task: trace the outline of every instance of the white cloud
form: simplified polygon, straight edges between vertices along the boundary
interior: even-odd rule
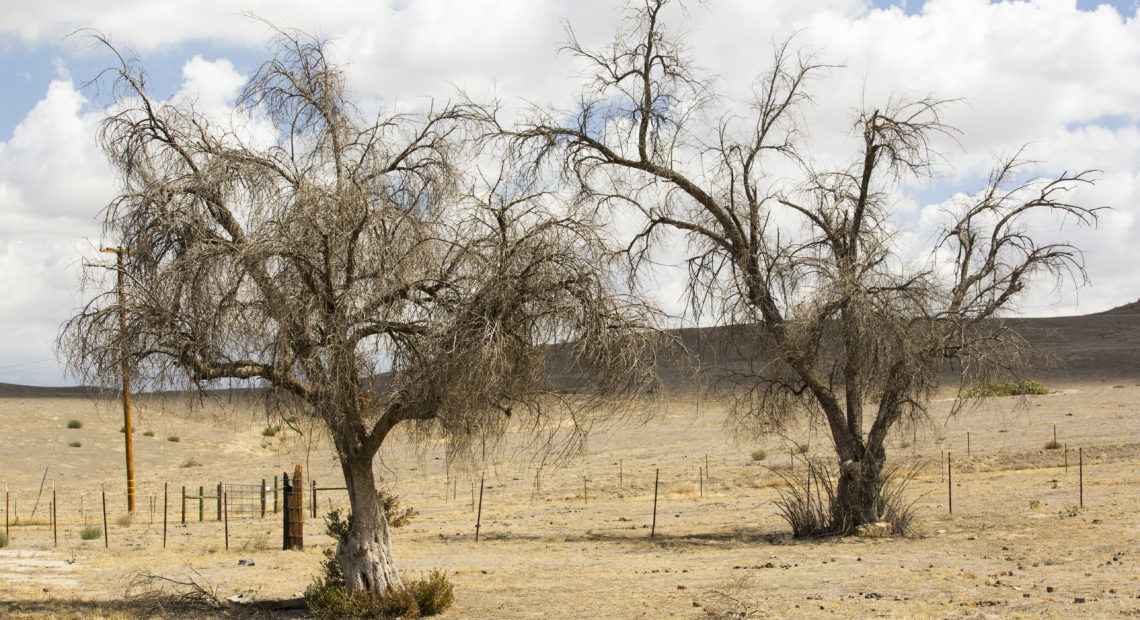
[[[855,107],[881,105],[892,95],[962,97],[964,102],[947,109],[946,120],[962,130],[961,146],[946,140],[947,170],[931,184],[909,186],[900,203],[908,228],[900,237],[900,245],[929,241],[932,209],[954,191],[975,192],[996,155],[1011,153],[1025,145],[1039,175],[1089,167],[1104,170],[1096,186],[1081,192],[1081,200],[1114,206],[1097,232],[1063,232],[1084,247],[1094,287],[1056,299],[1048,290],[1027,298],[1024,309],[1035,314],[1102,310],[1140,297],[1132,270],[1140,261],[1136,220],[1140,212],[1140,18],[1123,18],[1109,6],[1081,13],[1071,0],[990,3],[983,0],[928,0],[920,14],[907,15],[900,9],[872,10],[864,0],[822,0],[794,3],[771,0],[723,0],[669,9],[672,30],[686,32],[694,60],[717,76],[719,93],[742,98],[771,58],[771,44],[797,32],[795,44],[818,50],[820,61],[842,65],[812,84],[817,104],[807,113],[815,152],[823,160],[841,161],[853,148],[849,131]],[[146,66],[165,63],[182,68],[182,90],[215,118],[224,114],[244,79],[231,61],[210,50],[215,42],[262,51],[271,31],[240,13],[247,10],[281,26],[296,27],[334,40],[333,56],[346,63],[349,83],[363,101],[449,99],[458,85],[478,96],[497,90],[507,101],[529,100],[571,108],[581,67],[557,49],[564,38],[563,17],[589,47],[606,44],[622,11],[612,0],[587,0],[572,4],[551,0],[419,0],[363,3],[346,0],[307,3],[152,0],[55,0],[37,3],[5,3],[0,43],[47,46],[64,56],[84,53],[85,44],[65,34],[89,26],[111,35],[117,45],[138,50]],[[99,234],[93,218],[113,193],[114,180],[93,142],[97,115],[84,115],[84,99],[66,76],[66,67],[0,150],[0,286],[20,292],[0,302],[0,315],[15,322],[59,321],[44,308],[71,310],[76,239]],[[55,327],[39,331],[7,329],[0,363],[43,358]],[[60,270],[61,277],[12,278],[35,269]],[[662,281],[666,304],[676,307],[677,285]],[[168,54],[176,46],[191,50],[188,58]]]

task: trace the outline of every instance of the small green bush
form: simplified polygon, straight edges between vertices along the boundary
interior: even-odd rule
[[[125,425],[120,428],[119,432],[124,434],[126,429]],[[136,429],[132,427],[131,432],[132,436],[136,431]]]
[[[753,461],[762,461],[766,459],[767,455],[766,451],[762,449],[758,449],[751,452],[751,457]]]
[[[77,441],[75,441],[68,443],[69,447],[78,448],[82,446],[81,442]]]
[[[806,443],[801,443],[796,445],[796,450],[798,454],[807,454],[810,450],[810,445]]]
[[[176,443],[180,441],[180,440],[179,436],[173,435],[167,437],[167,441]]]
[[[87,525],[79,530],[80,538],[84,540],[91,540],[96,539],[102,536],[103,532],[101,527],[96,525]]]
[[[262,435],[266,437],[272,437],[276,435],[281,429],[280,425],[270,425],[263,428]]]
[[[155,432],[150,430],[143,432],[143,436],[149,437],[153,437],[155,436]]]
[[[81,421],[77,419],[70,419],[67,424],[67,428],[72,429],[80,429],[83,425]]]
[[[8,547],[9,542],[8,537],[6,533],[0,530],[0,548]]]
[[[1062,444],[1054,440],[1049,440],[1044,446],[1044,450],[1057,450],[1062,448]]]
[[[1026,380],[1018,382],[989,383],[972,388],[963,394],[963,398],[972,398],[995,397],[1027,395],[1042,395],[1050,393],[1044,386],[1034,380]]]

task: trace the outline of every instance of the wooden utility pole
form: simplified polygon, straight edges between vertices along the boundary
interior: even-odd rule
[[[122,247],[102,248],[100,252],[117,254],[117,286],[120,322],[120,350],[122,385],[122,394],[124,421],[125,453],[127,477],[127,489],[128,511],[133,515],[135,511],[135,494],[133,464],[133,453],[130,397],[129,366],[127,356],[127,332],[125,306],[124,263],[124,254],[130,253]]]

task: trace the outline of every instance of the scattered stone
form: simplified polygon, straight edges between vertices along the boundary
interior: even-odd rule
[[[677,587],[678,590],[687,590],[687,586],[680,584],[678,584]]]
[[[226,597],[226,600],[231,603],[245,605],[253,602],[253,598],[250,594],[244,593],[239,593]]]
[[[1074,599],[1074,603],[1081,604],[1086,602],[1086,599],[1083,597],[1075,597]]]
[[[250,566],[254,566],[255,564],[254,559],[250,559],[246,558],[248,559],[239,559],[238,561],[238,565]]]
[[[1052,586],[1048,586],[1047,585],[1046,590],[1049,593],[1053,593],[1055,590],[1056,589]]]

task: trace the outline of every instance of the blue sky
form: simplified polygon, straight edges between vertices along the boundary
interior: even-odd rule
[[[109,35],[119,48],[137,53],[147,70],[153,94],[161,99],[179,91],[221,111],[264,57],[269,30],[242,11],[331,38],[359,99],[367,103],[448,98],[460,86],[477,95],[496,92],[506,101],[528,100],[568,107],[574,100],[576,70],[565,55],[556,55],[565,19],[588,44],[608,40],[621,13],[615,1],[408,0],[380,2],[326,0],[320,3],[283,3],[270,0],[44,0],[34,3],[0,0],[0,77],[5,95],[0,99],[0,291],[0,382],[52,385],[68,383],[51,348],[60,325],[79,305],[78,274],[83,261],[99,260],[99,211],[115,193],[115,179],[101,157],[93,136],[109,95],[89,82],[114,59],[77,30],[91,27]],[[807,112],[816,156],[841,160],[851,149],[848,128],[854,108],[896,95],[962,97],[947,119],[963,131],[959,144],[945,144],[946,165],[932,181],[909,185],[899,199],[899,241],[909,253],[922,252],[942,202],[959,192],[978,191],[995,156],[1025,147],[1037,174],[1054,174],[1065,169],[1099,168],[1099,183],[1078,198],[1114,208],[1096,232],[1056,230],[1053,223],[1039,223],[1042,233],[1072,240],[1085,248],[1092,285],[1078,290],[1041,287],[1023,301],[1019,311],[1029,315],[1077,314],[1102,310],[1140,298],[1140,281],[1132,273],[1140,258],[1140,36],[1136,1],[1038,0],[1010,3],[963,0],[908,1],[814,0],[795,3],[719,0],[672,15],[687,35],[696,61],[717,75],[725,98],[743,98],[770,53],[770,43],[796,33],[796,44],[817,51],[826,62],[842,66],[819,83],[815,106]],[[662,305],[676,309],[680,282],[666,279],[661,288]]]

